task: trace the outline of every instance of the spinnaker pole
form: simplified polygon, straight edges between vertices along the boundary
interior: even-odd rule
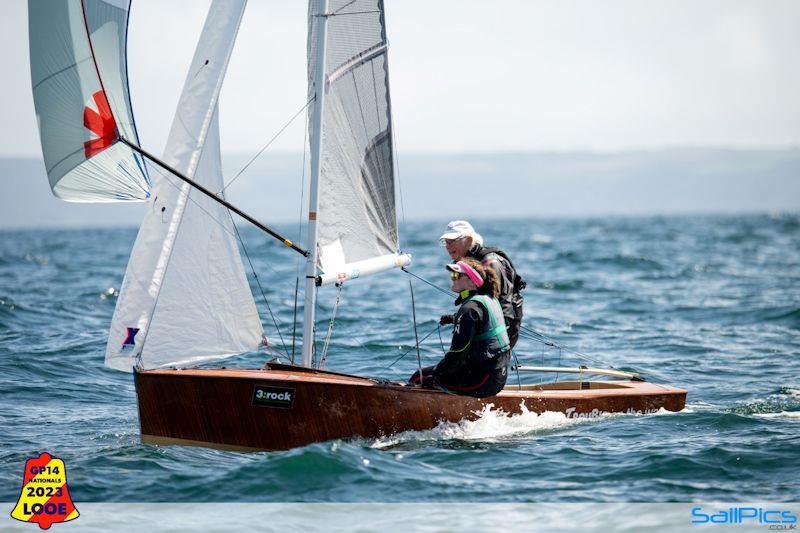
[[[311,368],[314,345],[314,327],[315,313],[317,265],[318,256],[317,249],[317,228],[318,188],[321,166],[321,155],[323,120],[324,105],[326,88],[326,53],[328,9],[328,0],[318,0],[317,15],[318,19],[317,26],[317,63],[315,67],[315,103],[313,119],[311,142],[311,172],[309,190],[308,232],[307,243],[305,293],[302,352],[302,365]]]
[[[285,245],[300,253],[305,256],[309,255],[308,251],[304,250],[296,245],[291,241],[258,221],[229,202],[171,167],[161,160],[135,144],[120,136],[119,141],[159,166],[190,185],[210,198],[224,206],[243,218],[267,234],[279,240]]]

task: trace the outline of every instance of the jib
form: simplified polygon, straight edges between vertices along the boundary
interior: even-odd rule
[[[27,503],[23,503],[23,515],[67,515],[67,507],[66,503],[48,503],[44,504],[38,503],[33,503],[29,509]]]

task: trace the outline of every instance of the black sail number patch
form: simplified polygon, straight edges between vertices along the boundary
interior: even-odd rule
[[[289,409],[292,408],[295,395],[295,388],[274,387],[270,386],[255,385],[254,390],[252,404],[257,406],[274,407]]]

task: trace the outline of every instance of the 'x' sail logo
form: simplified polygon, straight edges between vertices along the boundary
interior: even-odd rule
[[[84,142],[85,156],[88,159],[99,153],[111,145],[118,139],[115,121],[105,94],[103,90],[93,93],[93,99],[98,111],[96,111],[87,105],[84,109],[84,126],[90,131],[95,134],[98,138]]]
[[[134,348],[135,344],[135,338],[136,334],[140,331],[140,328],[135,328],[129,327],[125,329],[127,330],[127,335],[122,345],[122,349],[130,349]]]

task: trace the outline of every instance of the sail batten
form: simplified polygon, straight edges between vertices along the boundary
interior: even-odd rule
[[[383,0],[329,0],[326,14],[319,14],[316,0],[310,0],[308,49],[309,99],[317,93],[314,74],[319,59],[317,39],[318,27],[322,18],[327,17],[325,48],[326,65],[321,139],[310,138],[313,147],[318,142],[321,162],[319,180],[319,205],[317,211],[317,244],[320,251],[319,266],[324,280],[337,271],[359,271],[358,267],[342,269],[342,265],[356,265],[375,260],[381,265],[392,264],[386,257],[397,257],[399,252],[395,190],[395,167],[388,67],[388,48],[384,20]],[[369,268],[369,273],[382,270]]]

